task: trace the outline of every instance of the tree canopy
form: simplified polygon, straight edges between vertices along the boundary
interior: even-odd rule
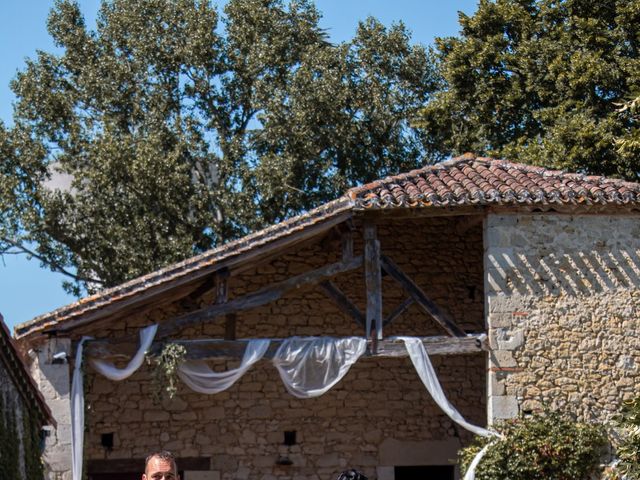
[[[461,33],[456,37],[437,39],[434,51],[413,44],[403,24],[386,27],[371,17],[361,23],[350,41],[332,45],[319,25],[320,14],[310,0],[229,0],[221,12],[208,0],[103,0],[95,29],[87,29],[77,4],[71,0],[56,0],[47,27],[62,54],[39,52],[11,84],[16,97],[12,126],[0,125],[0,253],[27,252],[74,280],[66,286],[77,293],[114,285],[332,200],[354,185],[469,151],[543,166],[639,180],[640,0],[481,0],[474,16],[460,15]]]
[[[87,28],[77,4],[69,0],[58,0],[49,15],[48,30],[63,53],[38,52],[11,84],[17,99],[11,128],[0,125],[0,252],[30,252],[51,268],[71,274],[74,281],[66,287],[76,292],[115,285],[335,198],[350,186],[421,164],[424,156],[423,134],[408,123],[437,87],[438,78],[428,52],[421,46],[411,46],[408,31],[400,24],[388,28],[371,18],[361,23],[351,41],[333,45],[319,26],[320,14],[309,0],[230,0],[221,13],[208,0],[103,0],[94,31]],[[61,188],[61,178],[70,184]]]
[[[460,15],[461,32],[458,37],[441,39],[437,42],[439,69],[444,82],[443,88],[422,112],[420,124],[430,133],[430,144],[443,155],[471,152],[507,158],[520,162],[638,180],[640,171],[639,151],[628,148],[637,120],[631,109],[621,113],[620,106],[640,89],[640,2],[627,0],[480,0],[477,12],[472,16]]]

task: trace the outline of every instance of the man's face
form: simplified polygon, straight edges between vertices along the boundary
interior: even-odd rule
[[[152,457],[148,463],[145,472],[142,476],[142,480],[180,480],[174,463],[157,457]]]

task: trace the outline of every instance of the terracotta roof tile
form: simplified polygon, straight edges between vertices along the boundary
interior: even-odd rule
[[[594,176],[550,170],[539,167],[486,158],[480,158],[467,155],[455,159],[381,180],[349,190],[349,197],[353,199],[355,210],[424,207],[451,207],[469,205],[640,205],[640,184]]]

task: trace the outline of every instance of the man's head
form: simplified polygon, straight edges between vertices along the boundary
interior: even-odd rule
[[[362,473],[354,469],[349,469],[351,470],[346,470],[341,473],[338,477],[337,480],[368,480],[368,478]]]
[[[159,451],[151,454],[146,458],[145,467],[145,472],[142,476],[142,480],[179,480],[175,458],[169,451]]]

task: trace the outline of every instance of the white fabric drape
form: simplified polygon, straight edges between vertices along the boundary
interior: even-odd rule
[[[82,479],[84,434],[84,396],[82,366],[84,342],[93,338],[84,336],[78,345],[72,379],[71,398],[72,455],[72,480],[78,480]],[[136,371],[143,362],[146,352],[151,344],[157,330],[157,323],[140,330],[140,347],[125,369],[118,369],[108,362],[91,358],[90,362],[95,369],[108,378],[116,381],[125,379]]]
[[[495,442],[494,440],[483,447],[476,455],[470,464],[462,480],[475,480],[475,471],[477,466],[484,456],[488,450]]]
[[[270,344],[270,339],[252,339],[248,343],[240,365],[237,369],[223,372],[215,372],[203,361],[187,361],[178,366],[178,375],[190,388],[197,392],[207,394],[213,394],[221,392],[232,386],[251,366],[262,358],[266,352]]]
[[[419,338],[411,337],[396,337],[403,340],[408,353],[415,368],[420,378],[434,400],[449,417],[464,428],[478,435],[486,437],[491,436],[499,436],[498,434],[481,427],[468,423],[462,416],[448,401],[444,393],[422,342]],[[463,479],[465,480],[474,480],[476,467],[488,449],[489,444],[476,455]]]
[[[362,355],[366,349],[366,339],[359,337],[336,338],[320,337],[302,338],[296,337],[283,340],[274,357],[273,362],[278,370],[287,390],[293,395],[299,398],[310,398],[319,396],[325,393],[342,379],[353,365]]]
[[[478,435],[485,436],[490,436],[495,434],[488,430],[468,423],[462,416],[448,401],[442,389],[424,346],[422,342],[419,338],[411,337],[398,337],[403,340],[412,362],[420,378],[434,400],[447,415],[454,421],[464,428]]]
[[[275,355],[273,361],[287,390],[297,398],[312,398],[324,394],[341,380],[357,360],[364,354],[367,344],[366,339],[359,337],[336,338],[320,337],[293,337],[283,341]],[[203,361],[185,361],[178,367],[178,375],[191,388],[199,393],[212,394],[228,389],[255,363],[263,357],[270,345],[270,339],[255,339],[248,342],[241,364],[238,368],[225,372],[215,372]],[[469,431],[482,436],[500,436],[494,432],[468,423],[447,400],[422,342],[418,337],[396,337],[404,341],[405,347],[420,378],[434,400],[451,419]],[[73,480],[80,480],[82,473],[82,458],[84,434],[84,403],[82,369],[83,345],[91,337],[83,337],[77,349],[71,390],[72,456],[72,470]],[[123,380],[132,374],[140,367],[157,331],[157,325],[152,325],[140,331],[140,348],[125,369],[117,369],[110,363],[95,359],[90,360],[92,367],[111,380]],[[476,455],[463,479],[474,480],[476,467],[488,449],[495,442],[491,442]]]
[[[125,368],[121,369],[116,368],[112,363],[103,360],[95,359],[90,359],[90,363],[94,369],[109,379],[116,381],[120,381],[125,379],[132,375],[142,364],[145,358],[145,354],[151,345],[155,336],[158,326],[156,323],[141,330],[139,334],[140,338],[140,347],[134,356]]]
[[[84,424],[84,397],[82,368],[83,350],[83,343],[92,337],[83,337],[79,343],[76,353],[73,375],[72,376],[71,399],[71,419],[72,441],[72,480],[81,480],[83,462]]]

